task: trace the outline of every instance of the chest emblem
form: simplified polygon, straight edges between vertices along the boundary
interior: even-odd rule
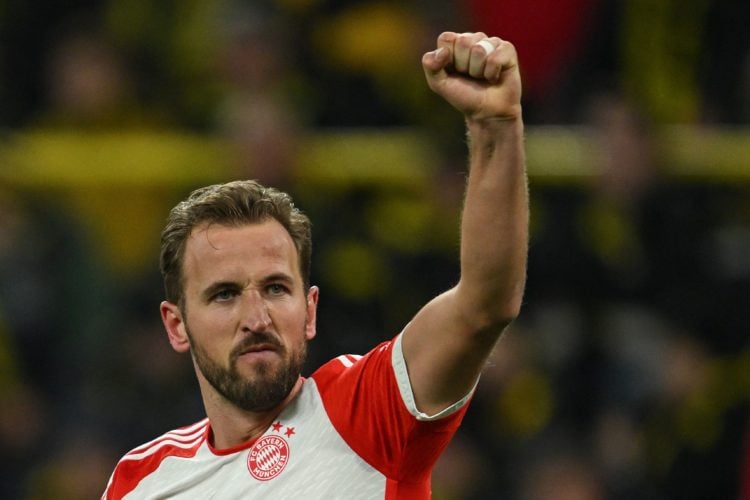
[[[274,434],[262,436],[253,446],[249,452],[247,460],[247,466],[250,473],[255,479],[262,481],[267,481],[275,478],[283,471],[287,464],[289,459],[289,445],[287,441],[280,433],[282,427],[279,422],[277,430],[275,423],[273,427]],[[290,437],[295,433],[293,428],[287,427],[286,436]]]

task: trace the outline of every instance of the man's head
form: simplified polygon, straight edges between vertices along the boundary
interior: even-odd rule
[[[161,305],[162,318],[172,347],[179,352],[191,352],[206,404],[222,400],[245,410],[262,411],[275,407],[287,397],[297,381],[305,358],[307,342],[315,336],[315,321],[318,290],[309,285],[310,224],[307,218],[294,208],[288,196],[249,180],[200,189],[173,209],[163,235],[162,266],[168,298]]]
[[[287,231],[292,238],[298,253],[300,270],[305,290],[310,287],[311,237],[311,225],[309,219],[295,207],[289,195],[273,188],[264,187],[255,181],[246,180],[208,186],[193,191],[186,200],[182,201],[171,210],[165,228],[162,233],[160,263],[167,300],[175,304],[183,305],[184,296],[183,267],[184,253],[187,241],[193,230],[198,226],[215,224],[233,226],[258,223],[271,219],[277,220]]]

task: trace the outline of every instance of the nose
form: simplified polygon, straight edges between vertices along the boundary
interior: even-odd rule
[[[267,303],[258,291],[252,290],[246,292],[246,298],[242,313],[242,329],[251,332],[262,332],[268,330],[272,323]]]

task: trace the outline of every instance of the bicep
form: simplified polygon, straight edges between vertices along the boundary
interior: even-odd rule
[[[404,330],[403,339],[403,352],[416,404],[420,411],[429,414],[438,413],[467,395],[473,388],[503,328],[497,325],[493,331],[484,331],[466,314],[471,308],[462,306],[463,297],[460,290],[456,287],[436,297],[422,308]]]

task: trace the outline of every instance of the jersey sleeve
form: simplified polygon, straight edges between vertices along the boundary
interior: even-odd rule
[[[401,482],[419,482],[429,478],[432,467],[455,433],[465,413],[471,394],[436,415],[425,415],[416,407],[401,346],[401,334],[394,339],[381,344],[364,356],[343,355],[329,362],[312,375],[320,393],[326,412],[337,431],[356,453],[390,479]]]

